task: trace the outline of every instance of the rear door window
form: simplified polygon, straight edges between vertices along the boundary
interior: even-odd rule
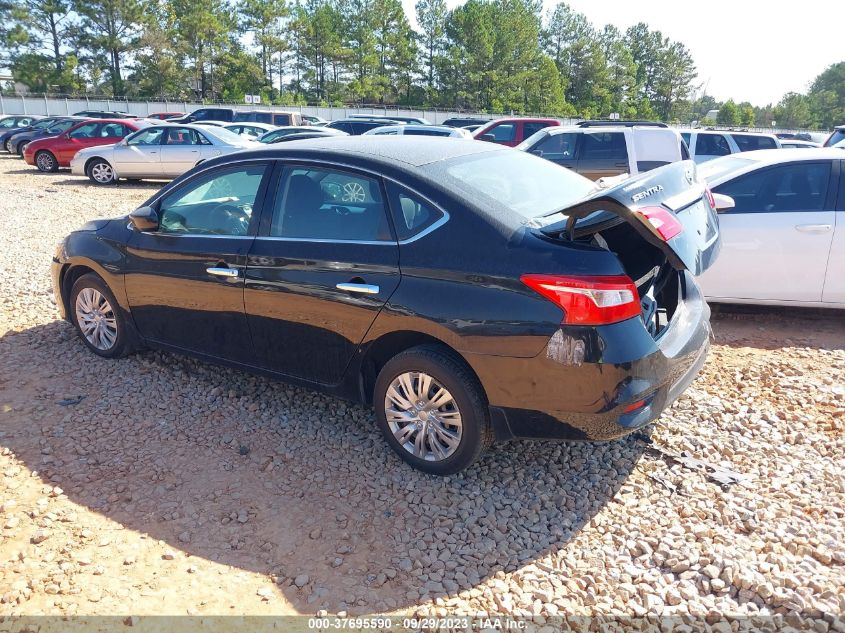
[[[734,198],[735,206],[729,213],[755,213],[817,211],[824,210],[831,168],[830,162],[821,162],[813,163],[803,162],[774,167],[742,176],[717,187],[716,191]]]
[[[198,145],[203,144],[203,140],[195,130],[188,128],[170,128],[169,127],[165,144],[169,146],[180,145]]]
[[[751,151],[763,149],[776,149],[777,147],[775,140],[769,137],[763,136],[744,134],[732,134],[731,136],[741,151]]]
[[[292,125],[291,120],[291,116],[288,114],[277,114],[273,116],[274,121],[272,121],[275,125]],[[270,121],[266,122],[270,123]]]
[[[376,179],[350,172],[324,168],[294,168],[286,171],[281,194],[277,196],[270,229],[270,236],[305,239],[341,241],[384,241],[392,239],[380,183]]]
[[[539,131],[548,127],[550,127],[550,124],[546,122],[524,122],[523,125],[523,138],[527,138]]]
[[[109,138],[122,138],[132,131],[122,124],[116,123],[103,124],[98,136]]]
[[[625,141],[624,134],[620,132],[584,132],[581,141],[582,141],[579,160],[608,160],[627,161],[627,151]]]

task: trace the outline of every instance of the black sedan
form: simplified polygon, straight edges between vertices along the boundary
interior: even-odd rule
[[[162,348],[261,373],[374,406],[377,421],[392,449],[416,468],[443,476],[471,465],[494,441],[519,437],[600,440],[622,436],[655,419],[684,389],[704,364],[709,336],[709,311],[693,278],[709,266],[720,248],[714,204],[689,161],[660,168],[608,190],[595,191],[593,183],[541,158],[491,144],[450,139],[365,137],[317,139],[233,154],[203,163],[168,185],[124,219],[93,221],[65,238],[53,259],[52,276],[57,304],[93,353],[112,359],[143,346]]]

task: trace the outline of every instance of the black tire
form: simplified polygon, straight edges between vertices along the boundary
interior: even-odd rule
[[[39,171],[46,173],[52,173],[57,171],[59,167],[56,157],[50,152],[46,150],[39,150],[34,157],[35,163]]]
[[[4,148],[6,152],[11,154],[12,153],[11,140],[9,137],[4,143]]]
[[[24,141],[20,143],[19,143],[16,149],[16,153],[17,153],[19,157],[23,158],[24,152],[28,143],[29,142]]]
[[[124,356],[132,350],[132,335],[128,327],[126,319],[115,297],[101,277],[93,273],[89,273],[82,276],[74,283],[69,296],[69,311],[72,321],[81,339],[90,350],[100,356],[107,358],[118,358]],[[113,315],[116,331],[116,335],[112,344],[107,348],[99,347],[91,342],[80,326],[77,315],[77,301],[80,294],[87,289],[92,289],[104,297],[111,309],[107,314]]]
[[[389,445],[405,461],[415,468],[428,473],[443,476],[454,474],[470,466],[493,444],[494,438],[486,395],[479,381],[462,360],[448,349],[434,345],[422,345],[402,352],[387,362],[378,375],[373,394],[373,402],[378,423]],[[403,446],[394,435],[388,422],[385,401],[387,392],[393,381],[406,372],[423,372],[437,381],[451,394],[461,418],[461,431],[460,440],[454,452],[442,459],[431,461],[416,456]]]
[[[90,161],[86,168],[86,173],[91,181],[98,185],[109,185],[117,182],[117,178],[113,168],[107,160],[101,158],[97,158]]]

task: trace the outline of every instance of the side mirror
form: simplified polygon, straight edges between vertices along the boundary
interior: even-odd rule
[[[479,137],[478,138],[483,141],[490,142],[495,142],[495,136],[492,134],[486,133],[488,134],[483,134]]]
[[[729,196],[722,194],[716,193],[712,193],[715,205],[717,212],[725,211],[731,209],[735,207],[735,202],[733,198]]]
[[[543,157],[543,151],[540,149],[533,149],[529,151],[531,152],[530,153],[539,157]]]
[[[157,213],[152,207],[146,206],[142,206],[133,211],[129,215],[129,220],[136,230],[143,231],[156,231],[159,227],[159,218]]]

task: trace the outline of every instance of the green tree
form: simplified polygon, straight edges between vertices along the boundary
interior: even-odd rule
[[[657,66],[654,75],[654,91],[652,99],[658,115],[662,120],[666,121],[676,115],[678,106],[683,106],[693,87],[693,81],[697,75],[696,68],[692,56],[686,47],[678,42],[670,43],[667,38],[664,42],[664,47],[659,53]]]
[[[419,0],[415,7],[417,21],[421,30],[420,43],[426,82],[429,90],[433,89],[435,78],[435,66],[436,58],[441,55],[446,45],[446,22],[448,15],[448,11],[445,0]]]
[[[262,71],[266,84],[272,85],[272,78],[269,73],[270,59],[274,51],[279,49],[279,32],[278,25],[279,21],[287,16],[289,12],[286,0],[239,0],[237,7],[242,30],[253,35],[254,41],[259,50],[259,57]]]
[[[730,126],[736,126],[741,124],[741,117],[739,108],[733,100],[728,100],[720,106],[717,117],[717,123]]]
[[[189,85],[187,72],[183,65],[182,55],[177,43],[177,37],[166,15],[156,15],[147,23],[138,43],[138,48],[132,73],[129,77],[127,91],[132,94],[144,97],[186,97]]]
[[[123,76],[123,63],[127,54],[136,51],[144,23],[148,21],[149,12],[141,0],[74,0],[73,9],[82,17],[80,43],[95,55],[104,54],[108,60],[108,69],[112,95],[123,95],[125,91]]]
[[[845,62],[840,62],[830,66],[817,77],[812,83],[808,95],[814,120],[824,128],[830,129],[835,125],[845,123]]]
[[[805,95],[791,92],[785,95],[774,109],[774,117],[779,127],[798,128],[808,128],[815,127],[817,121],[814,115],[812,100]]]
[[[227,0],[168,0],[169,18],[179,36],[179,46],[192,70],[192,89],[197,97],[204,99],[208,97],[217,98],[220,92],[219,85],[215,85],[215,69],[222,53],[233,46],[233,34],[236,30],[236,21]]]
[[[47,92],[57,87],[60,92],[69,92],[81,86],[75,74],[77,59],[75,55],[69,60],[70,51],[74,47],[79,33],[77,16],[72,13],[69,0],[11,0],[0,3],[0,42],[6,54],[5,62],[9,64],[16,79],[34,90]]]
[[[740,124],[744,126],[754,126],[756,119],[755,109],[749,102],[744,102],[739,105]]]

